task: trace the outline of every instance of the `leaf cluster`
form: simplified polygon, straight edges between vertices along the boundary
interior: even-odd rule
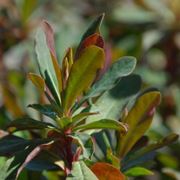
[[[74,179],[125,179],[125,176],[136,176],[149,175],[153,174],[150,170],[146,169],[147,162],[151,161],[155,156],[156,150],[175,141],[179,137],[175,134],[169,135],[158,142],[150,143],[148,138],[145,134],[150,127],[157,106],[159,105],[161,97],[160,92],[156,89],[142,89],[140,76],[132,73],[136,65],[136,58],[128,56],[122,57],[113,62],[106,57],[105,44],[103,38],[100,33],[100,27],[104,14],[96,18],[84,34],[76,50],[69,47],[60,65],[56,54],[53,29],[49,23],[45,21],[42,22],[42,27],[37,31],[35,48],[37,56],[37,62],[40,74],[29,73],[28,77],[36,87],[44,103],[40,104],[30,104],[29,107],[48,117],[48,121],[42,121],[27,117],[10,122],[0,140],[0,156],[15,157],[7,161],[7,166],[3,167],[5,174],[0,175],[0,179],[17,179],[21,172],[24,168],[36,171],[49,171],[53,170],[55,175],[59,178]],[[31,139],[21,138],[14,134],[18,131],[27,131],[31,134]]]

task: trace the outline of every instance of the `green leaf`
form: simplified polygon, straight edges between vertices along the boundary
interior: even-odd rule
[[[60,161],[58,157],[51,152],[45,151],[46,150],[42,151],[41,152],[38,156],[33,159],[27,164],[26,169],[33,171],[39,171],[52,170],[56,170],[58,169],[59,171],[59,168],[56,164],[55,166],[55,162]]]
[[[69,176],[65,179],[68,180],[91,180],[89,179],[94,180],[98,180],[98,179],[94,174],[86,165],[83,161],[79,161],[77,162],[73,162],[72,169],[72,171],[70,175],[67,175]]]
[[[40,144],[44,143],[47,143],[53,140],[49,139],[43,139],[27,140],[13,135],[9,135],[7,136],[6,136],[0,139],[0,156],[12,155],[13,154],[18,153],[16,152],[21,151],[25,149],[30,145]]]
[[[180,136],[174,133],[173,133],[169,135],[155,143],[148,145],[137,152],[135,152],[134,157],[134,158],[137,157],[143,156],[143,155],[156,150],[168,145],[171,144],[171,143],[176,141],[179,137]]]
[[[62,118],[58,118],[56,119],[57,123],[61,129],[63,129],[69,127],[71,125],[72,121],[71,117],[60,117]]]
[[[52,105],[47,104],[43,105],[39,104],[31,104],[27,106],[31,108],[32,108],[49,117],[53,119],[56,119],[58,117],[58,113],[56,112],[52,106]]]
[[[32,119],[33,118],[24,118],[22,119],[18,119],[14,120],[10,123],[7,126],[7,127],[9,130],[10,131],[28,130],[29,129],[41,129],[48,128],[53,129],[51,128],[56,128],[53,124],[40,121]]]
[[[125,156],[131,149],[136,142],[143,136],[146,131],[150,126],[152,121],[156,106],[160,103],[160,93],[157,91],[151,91],[153,92],[148,92],[139,97],[134,105],[128,114],[122,121],[123,122],[128,124],[128,132],[125,136],[121,136],[119,141],[118,150],[119,155],[121,158]]]
[[[163,166],[175,169],[179,168],[178,167],[178,161],[175,156],[172,155],[167,153],[162,153],[162,152],[158,154],[157,158],[158,162],[160,162]]]
[[[115,156],[110,148],[108,150],[107,148],[106,158],[108,162],[112,164],[115,168],[120,169],[120,159],[116,156]]]
[[[34,1],[28,0],[24,0],[22,4],[21,11],[21,15],[23,23],[26,23],[27,21],[30,17],[33,12],[36,8],[38,1],[39,0],[32,0]]]
[[[88,159],[91,158],[92,154],[93,154],[94,150],[93,142],[91,136],[85,133],[76,133],[69,136],[71,137],[78,142],[78,143],[82,149],[82,153],[83,157],[84,158]]]
[[[18,170],[24,162],[28,156],[33,150],[34,149],[38,146],[42,144],[53,142],[53,140],[51,139],[37,139],[33,140],[29,140],[29,144],[25,149],[19,148],[19,151],[15,153],[15,156],[11,164],[10,168],[14,169],[13,170],[10,174],[9,173],[8,180],[11,179],[16,179],[17,174]]]
[[[134,69],[136,65],[136,59],[133,57],[127,56],[121,58],[113,64],[112,65],[109,69],[103,76],[100,80],[95,83],[89,91],[86,96],[86,98],[91,97],[97,96],[106,90],[108,90],[112,88],[116,85],[117,80],[122,77],[129,75]]]
[[[98,99],[95,104],[91,106],[90,112],[98,112],[98,114],[87,118],[86,121],[88,123],[96,121],[100,119],[112,119],[119,120],[121,116],[123,110],[127,103],[137,94],[141,87],[141,80],[139,76],[137,75],[129,75],[131,76],[124,77],[120,80],[118,84],[111,90],[106,92],[101,96]]]
[[[101,120],[94,122],[83,125],[78,126],[73,129],[73,131],[78,131],[76,130],[84,131],[94,129],[113,129],[119,131],[123,134],[125,134],[127,131],[128,130],[126,125],[120,122],[114,120],[106,119],[101,119]]]
[[[16,178],[19,176],[22,171],[26,166],[26,165],[32,161],[39,153],[41,153],[42,150],[47,148],[51,146],[49,145],[54,142],[52,140],[50,144],[50,142],[43,144],[41,144],[37,146],[30,152],[29,153],[22,164],[19,166],[17,171]]]
[[[146,164],[147,166],[148,168],[149,162],[153,162],[152,161],[155,157],[156,156],[156,152],[154,151],[148,153],[141,156],[136,156],[137,151],[138,152],[137,150],[136,153],[132,152],[128,153],[128,155],[123,158],[120,165],[121,165],[121,169],[123,172],[133,167],[138,166],[144,166],[144,168]]]
[[[89,36],[95,33],[99,33],[101,24],[104,18],[104,12],[103,14],[97,17],[90,25],[86,31],[83,35],[80,43],[77,49],[79,49],[79,47],[80,47],[82,42]]]
[[[8,159],[5,164],[1,165],[0,168],[0,173],[1,171],[0,175],[0,179],[3,180],[8,180],[8,176],[13,172],[16,167],[10,168],[12,161],[13,163],[14,158],[15,157]]]
[[[19,137],[11,135],[7,135],[9,136],[6,136],[0,139],[0,156],[3,156],[13,153],[13,154],[16,153],[16,152],[26,148],[30,143],[29,141]]]
[[[59,66],[56,53],[55,49],[54,34],[53,28],[51,26],[47,21],[43,21],[43,23],[42,23],[46,39],[46,42],[50,52],[51,56],[52,63],[55,71],[56,77],[58,81],[58,86],[59,94],[62,90],[62,75],[61,70]]]
[[[108,149],[107,150],[106,158],[108,162],[112,164],[115,168],[120,169],[120,159],[116,156],[115,156],[110,148]]]
[[[74,125],[79,123],[83,120],[89,116],[95,115],[99,113],[96,112],[83,112],[78,114],[74,116],[73,116],[72,120],[72,124]]]
[[[141,167],[134,167],[130,169],[129,169],[123,173],[127,176],[134,176],[132,177],[141,176],[147,176],[155,174],[151,171],[145,168]]]
[[[46,39],[45,34],[42,29],[38,29],[36,36],[36,44],[35,48],[37,56],[37,61],[39,68],[39,70],[43,78],[44,78],[47,85],[55,99],[58,104],[60,104],[60,96],[58,90],[58,83],[54,69],[51,57],[51,55],[46,43]]]
[[[112,131],[108,130],[104,130],[97,133],[94,133],[93,135],[93,139],[95,139],[95,147],[96,145],[95,150],[96,150],[94,154],[97,158],[101,159],[105,159],[107,155],[107,151],[110,150],[112,150],[114,152],[116,145],[116,135],[115,137],[116,132],[111,130]],[[103,152],[103,158],[102,156],[99,152],[98,154],[98,150],[100,150],[100,152]]]
[[[104,60],[104,50],[96,46],[93,45],[88,47],[81,53],[81,56],[76,60],[72,66],[72,68],[68,79],[67,86],[65,91],[64,106],[64,110],[66,113],[73,104],[76,98],[89,88],[95,78],[97,70],[101,68],[103,64]]]

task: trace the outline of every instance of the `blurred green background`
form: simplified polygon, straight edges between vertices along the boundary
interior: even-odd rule
[[[85,0],[0,0],[0,137],[3,129],[8,122],[16,118],[29,114],[32,116],[39,116],[27,108],[27,105],[41,100],[34,87],[27,79],[27,72],[37,72],[35,60],[34,41],[36,30],[40,25],[43,19],[48,20],[53,27],[55,32],[56,49],[60,62],[63,57],[68,47],[76,47],[80,40],[82,34],[86,29],[87,25],[91,22],[94,17],[104,12],[105,14],[105,19],[103,24],[101,30],[106,42],[106,53],[111,58],[112,62],[118,57],[127,55],[136,57],[138,61],[136,71],[142,78],[144,87],[155,87],[161,90],[162,96],[162,101],[154,119],[151,129],[147,132],[151,137],[152,140],[157,140],[161,137],[171,132],[180,133],[180,0]],[[155,180],[164,179],[180,179],[180,139],[177,143],[161,150],[156,159],[156,164],[151,165],[156,175],[149,177],[142,177],[142,179],[151,179]],[[3,164],[4,159],[0,157],[0,164]]]

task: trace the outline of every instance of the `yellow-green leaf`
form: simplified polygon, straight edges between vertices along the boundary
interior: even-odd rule
[[[155,174],[151,171],[145,168],[141,167],[134,167],[130,169],[128,169],[125,173],[125,175],[130,176],[136,177],[137,176],[147,176]]]
[[[2,88],[2,92],[4,104],[6,108],[13,116],[13,117],[18,118],[24,116],[25,113],[23,111],[19,103],[17,98],[9,85],[6,86],[5,84],[0,88]]]
[[[128,132],[125,136],[121,136],[119,142],[118,152],[120,157],[122,158],[123,157],[130,151],[133,146],[141,137],[144,134],[151,124],[156,106],[160,103],[160,93],[157,91],[151,91],[153,92],[148,92],[139,97],[135,104],[132,108],[129,113],[123,121],[125,123],[128,125]]]
[[[45,83],[44,79],[40,76],[36,74],[32,73],[30,73],[29,72],[28,77],[32,82],[38,89],[40,92],[41,93],[43,93],[45,89]]]
[[[58,81],[58,85],[59,93],[63,92],[62,91],[62,86],[63,88],[62,81],[62,73],[57,60],[56,57],[51,53],[53,52],[50,52],[52,61],[56,75],[56,77]]]
[[[91,46],[90,46],[85,49],[84,50],[79,58],[72,66],[70,74],[68,79],[67,86],[65,91],[64,106],[64,111],[67,112],[71,107],[78,96],[82,94],[82,92],[86,91],[90,86],[94,80],[95,79],[97,70],[101,68],[103,66],[104,58],[104,53],[103,49],[93,45]]]

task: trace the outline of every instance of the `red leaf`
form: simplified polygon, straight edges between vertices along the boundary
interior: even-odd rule
[[[81,44],[76,53],[76,58],[74,59],[77,59],[80,55],[83,50],[84,49],[89,46],[94,45],[95,45],[101,48],[104,48],[104,41],[102,37],[102,36],[99,35],[101,34],[95,33],[91,35],[86,38]]]
[[[100,180],[125,180],[125,176],[116,168],[109,164],[108,163],[98,162],[99,163],[95,163],[91,168],[91,169],[98,178]]]

